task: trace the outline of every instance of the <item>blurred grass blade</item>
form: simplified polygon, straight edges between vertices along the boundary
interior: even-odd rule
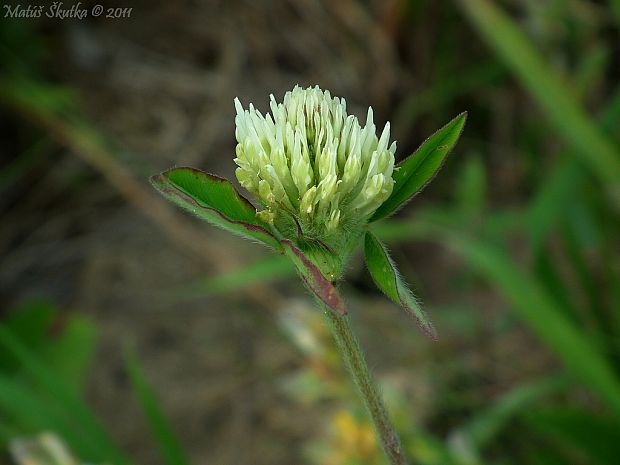
[[[33,352],[41,352],[46,345],[51,325],[58,316],[58,310],[48,302],[44,300],[34,300],[25,303],[10,311],[2,323],[11,333]],[[19,361],[8,351],[0,351],[0,371],[6,373],[11,373],[15,371],[19,368]]]
[[[383,293],[395,303],[403,308],[416,322],[423,332],[434,340],[437,339],[436,331],[415,297],[402,280],[384,245],[369,231],[366,231],[364,250],[367,267],[372,277],[376,284]]]
[[[10,312],[3,324],[13,335],[37,357],[47,365],[70,386],[75,389],[76,393],[81,392],[88,368],[91,362],[96,340],[96,330],[94,324],[84,317],[74,315],[61,317],[58,310],[48,302],[43,300],[34,300],[23,305]],[[10,351],[0,353],[0,370],[9,373],[18,368],[18,363]]]
[[[129,463],[102,428],[99,421],[84,403],[84,402],[75,395],[74,390],[43,364],[8,330],[0,324],[0,348],[11,353],[20,364],[24,372],[30,375],[45,392],[67,411],[71,413],[74,420],[79,423],[82,430],[92,441],[97,443],[102,453],[94,459],[101,460],[106,460],[117,465],[124,465]]]
[[[515,388],[475,414],[473,418],[465,425],[459,429],[457,434],[462,435],[475,449],[481,449],[492,441],[507,425],[513,419],[522,413],[534,403],[566,387],[568,383],[565,376],[553,376],[528,383]]]
[[[188,465],[189,463],[184,452],[173,433],[158,404],[156,397],[145,376],[133,350],[127,348],[125,352],[125,364],[133,390],[141,405],[143,413],[146,419],[166,465]]]
[[[442,128],[432,135],[410,156],[398,164],[393,174],[393,178],[395,182],[392,193],[388,199],[378,208],[369,221],[376,221],[392,214],[418,193],[431,181],[442,166],[447,156],[458,141],[466,121],[467,113],[463,112]]]
[[[96,329],[94,323],[83,317],[74,316],[65,324],[61,336],[49,341],[46,346],[43,358],[65,382],[69,386],[74,389],[77,395],[85,387],[88,371],[92,363],[97,339]]]
[[[280,278],[291,276],[295,275],[295,269],[290,260],[286,257],[279,255],[274,255],[246,265],[237,270],[200,279],[174,290],[175,299],[186,300],[229,292],[247,288],[252,285],[264,283]]]
[[[405,96],[403,100],[397,105],[392,114],[392,133],[407,135],[399,140],[399,144],[408,142],[416,123],[416,119],[426,112],[436,114],[438,108],[452,104],[460,95],[469,95],[486,87],[492,87],[506,77],[507,71],[503,65],[493,59],[483,63],[476,63],[468,68],[459,71],[459,78],[455,79],[452,73],[442,77],[434,77],[430,87],[423,89],[411,89],[410,94]]]
[[[578,192],[583,180],[577,160],[571,159],[565,159],[557,164],[551,175],[539,190],[528,208],[527,214],[526,225],[534,255],[537,255],[543,251],[544,242],[547,237],[560,218],[564,217],[574,197]]]
[[[16,436],[17,432],[12,428],[8,424],[4,423],[5,419],[1,419],[0,422],[0,448],[4,448],[7,447],[8,443],[12,438]]]
[[[0,169],[0,192],[7,190],[18,180],[23,177],[26,173],[43,160],[49,153],[52,147],[52,143],[49,138],[44,137],[33,143],[27,150],[17,156],[6,165]]]
[[[71,424],[68,418],[69,411],[62,412],[61,404],[55,404],[48,399],[43,399],[24,383],[0,374],[0,414],[2,421],[23,433],[29,434],[44,430],[53,430],[70,440],[73,446],[85,455],[93,458],[100,457],[102,451],[88,442],[88,438],[83,436],[83,431],[79,429],[79,425]]]
[[[620,27],[620,0],[609,0],[612,10],[616,18],[616,22],[618,27]]]
[[[555,260],[547,253],[541,253],[533,257],[532,271],[534,272],[537,280],[558,303],[562,307],[564,316],[577,325],[583,319],[577,307],[579,302],[574,297],[574,291],[569,284],[565,282],[565,277],[561,272],[561,268]]]
[[[12,104],[24,105],[33,109],[46,116],[61,116],[77,114],[76,95],[74,91],[66,87],[48,85],[47,83],[36,80],[32,80],[23,76],[0,76],[0,102],[6,102]]]
[[[572,373],[579,377],[583,382],[599,395],[602,400],[620,417],[620,382],[607,361],[586,336],[562,314],[562,310],[531,275],[518,269],[512,261],[500,250],[476,241],[460,237],[449,231],[444,231],[440,235],[449,247],[464,257],[468,264],[495,286],[508,301],[525,323],[529,325],[542,341],[552,349]],[[430,234],[431,238],[437,239],[438,234]]]
[[[579,451],[580,455],[589,459],[586,463],[593,463],[603,465],[616,465],[620,456],[620,430],[617,419],[579,409],[563,407],[565,408],[547,408],[526,413],[527,423],[531,429],[550,439],[552,444],[556,444],[562,451]]]
[[[602,296],[598,293],[603,287],[597,287],[591,267],[589,266],[587,256],[591,256],[594,248],[585,241],[580,235],[576,229],[580,226],[590,223],[590,226],[595,227],[591,222],[587,209],[583,208],[584,212],[580,212],[578,207],[571,210],[571,221],[562,228],[562,240],[567,258],[570,262],[573,275],[576,279],[573,284],[581,293],[584,299],[582,306],[587,309],[587,313],[595,319],[600,331],[604,333],[611,329],[605,310]],[[575,225],[578,220],[581,224]],[[596,251],[600,248],[596,246]]]
[[[613,142],[608,139],[575,100],[567,86],[557,76],[557,72],[549,67],[523,33],[505,13],[493,3],[487,0],[460,0],[461,5],[474,26],[499,56],[513,72],[541,107],[552,125],[564,138],[569,146],[574,148],[576,152],[605,186],[615,200],[620,199],[620,152]]]
[[[484,164],[481,158],[474,154],[464,157],[466,161],[461,175],[457,181],[454,201],[464,218],[469,219],[468,222],[481,216],[486,206],[487,192],[488,185],[486,169]]]
[[[619,136],[618,131],[618,123],[620,120],[620,85],[616,87],[616,88],[609,99],[607,104],[600,115],[600,120],[601,128],[610,136],[618,140]]]
[[[267,225],[258,220],[254,206],[245,198],[239,194],[230,181],[194,168],[173,168],[151,178],[151,183],[164,197],[202,219],[233,233],[245,238],[258,241],[270,246],[277,250],[281,249],[279,243],[268,230]]]

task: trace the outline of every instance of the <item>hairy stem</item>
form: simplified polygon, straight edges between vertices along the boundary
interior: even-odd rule
[[[407,461],[403,453],[398,436],[387,414],[381,397],[373,381],[357,338],[353,332],[347,315],[341,316],[328,309],[324,308],[324,313],[328,321],[342,358],[344,359],[351,375],[364,401],[366,407],[373,421],[377,435],[380,439],[384,451],[392,465],[407,465]]]

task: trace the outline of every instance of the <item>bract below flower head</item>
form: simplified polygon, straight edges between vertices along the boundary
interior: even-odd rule
[[[373,120],[372,108],[368,109],[366,123],[363,128],[356,117],[347,114],[345,100],[335,97],[317,87],[304,89],[297,86],[286,94],[282,103],[276,102],[274,95],[270,96],[271,113],[264,116],[251,104],[247,110],[235,98],[236,115],[236,176],[242,186],[258,197],[264,208],[256,214],[262,219],[276,225],[280,219],[294,217],[305,233],[317,236],[332,234],[340,228],[363,224],[391,194],[394,182],[392,178],[396,143],[389,144],[390,127],[388,122],[378,138]]]

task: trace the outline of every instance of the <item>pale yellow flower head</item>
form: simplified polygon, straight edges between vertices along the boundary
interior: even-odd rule
[[[246,111],[235,98],[236,115],[236,176],[242,186],[258,197],[265,208],[256,214],[272,224],[282,217],[294,217],[303,229],[314,234],[331,234],[341,226],[363,223],[391,194],[394,182],[392,178],[396,143],[389,144],[390,127],[388,122],[378,138],[373,120],[372,108],[368,109],[366,123],[363,128],[356,117],[347,114],[345,100],[335,97],[317,87],[304,89],[297,86],[285,94],[283,103],[276,102],[274,95],[270,96],[271,114],[262,115],[251,103]]]

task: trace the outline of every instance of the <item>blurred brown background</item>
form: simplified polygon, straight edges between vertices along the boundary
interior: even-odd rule
[[[207,286],[190,295],[180,291],[190,284],[238,271],[270,256],[267,251],[203,224],[166,205],[148,185],[147,176],[174,165],[190,165],[234,179],[234,96],[266,112],[270,92],[278,99],[295,85],[317,85],[347,99],[349,112],[362,117],[370,104],[379,127],[390,120],[400,159],[412,152],[425,138],[463,110],[469,110],[469,121],[457,148],[430,187],[396,217],[416,218],[416,212],[428,208],[459,209],[465,195],[474,196],[474,212],[468,216],[452,214],[452,227],[477,236],[493,215],[526,209],[570,147],[513,68],[490,48],[466,13],[469,2],[400,1],[299,1],[210,1],[105,3],[131,9],[130,18],[3,19],[3,53],[6,76],[25,74],[68,93],[66,107],[40,96],[16,101],[6,94],[0,113],[1,160],[0,303],[5,315],[31,299],[46,299],[67,314],[84,314],[96,324],[99,340],[88,383],[87,398],[117,443],[140,463],[161,463],[128,383],[122,360],[123,341],[132,340],[162,407],[193,463],[273,465],[313,462],[307,445],[332,434],[331,413],[340,406],[338,398],[302,402],[282,386],[287,376],[307,367],[307,356],[284,331],[281,318],[292,308],[311,313],[312,301],[292,274],[236,287],[231,292],[217,292]],[[393,243],[393,255],[434,321],[441,338],[436,343],[426,340],[411,321],[376,290],[359,257],[352,261],[343,291],[374,372],[402,395],[406,415],[420,430],[449,445],[455,430],[512,388],[562,369],[556,356],[512,312],[510,303],[452,252],[427,239]],[[574,99],[590,114],[597,114],[617,89],[620,51],[617,21],[606,2],[513,0],[498,2],[554,74],[570,76]],[[496,435],[483,454],[493,463],[531,463],[521,446],[535,440],[518,421]],[[585,254],[585,273],[600,296],[619,284],[599,277],[598,251],[609,256],[617,272],[617,235],[609,248]],[[515,234],[501,248],[524,270],[535,269],[526,236]],[[545,253],[570,288],[574,280],[570,258],[552,245]],[[576,390],[566,405],[578,402],[599,413],[607,410],[586,390]],[[617,228],[619,219],[606,209],[591,208]],[[460,190],[464,173],[472,171],[482,177]],[[565,463],[601,463],[570,453]],[[618,311],[612,300],[602,297],[608,315]],[[338,463],[376,463],[361,457]]]

